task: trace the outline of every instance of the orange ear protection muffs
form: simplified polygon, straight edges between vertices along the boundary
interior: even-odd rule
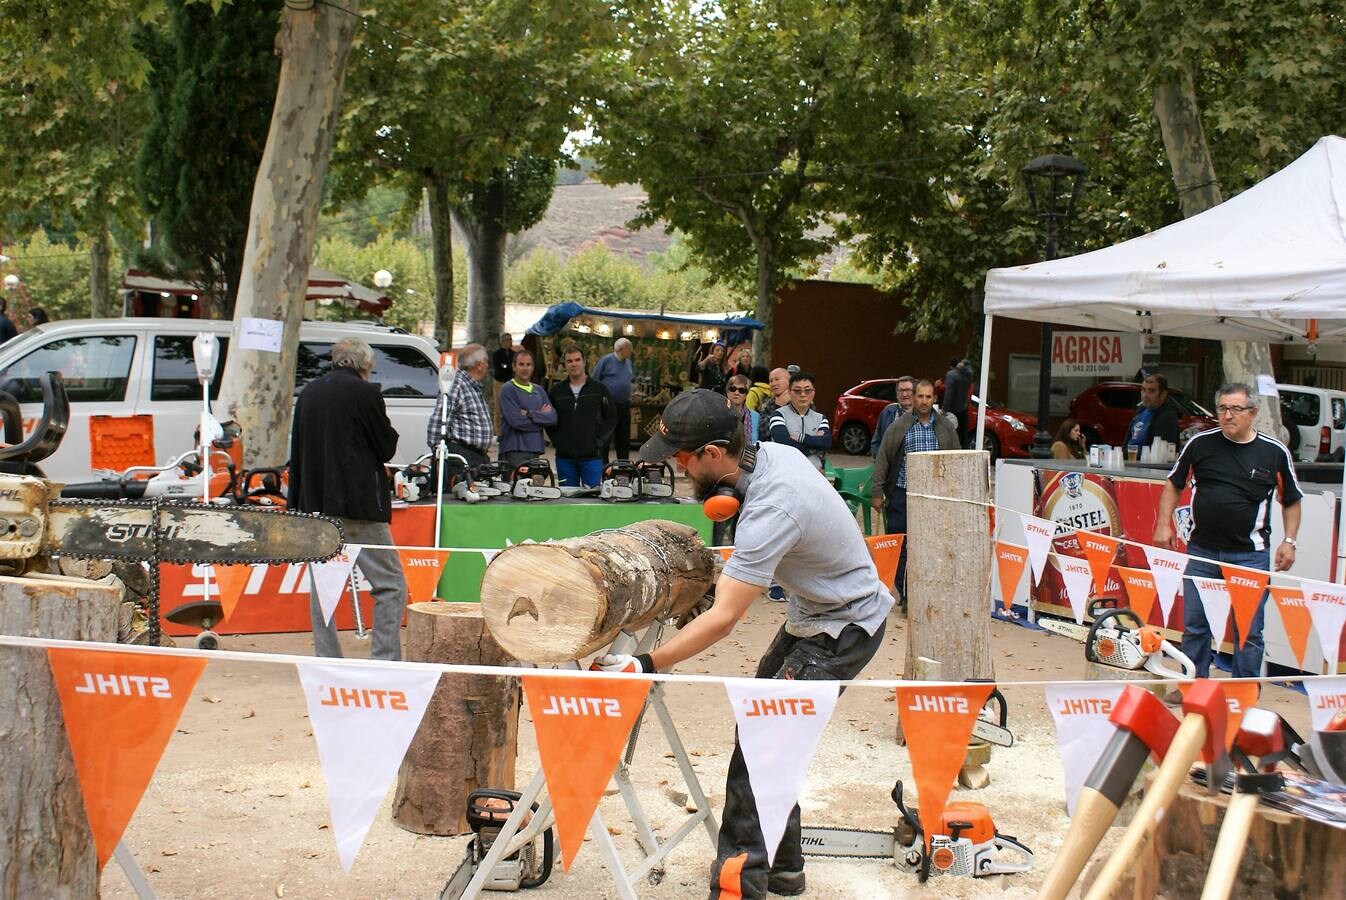
[[[742,498],[745,494],[755,468],[757,444],[746,447],[741,454],[738,472],[739,476],[735,485],[722,485],[717,482],[708,493],[698,498],[702,501],[703,513],[714,522],[724,522],[734,517],[740,510]]]

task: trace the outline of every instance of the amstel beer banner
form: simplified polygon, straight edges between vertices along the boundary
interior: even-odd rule
[[[351,573],[362,545],[345,544],[341,553],[326,561],[309,564],[309,575],[314,585],[324,617],[324,621],[329,623],[342,595],[347,589]]]
[[[1124,689],[1122,684],[1054,684],[1045,687],[1046,702],[1055,723],[1058,747],[1065,774],[1066,807],[1069,814],[1074,815],[1076,800],[1084,782],[1104,748],[1115,732],[1115,726],[1108,720],[1114,704]]]
[[[920,819],[922,823],[938,823],[962,764],[975,721],[995,686],[990,682],[955,686],[901,687],[896,688],[896,702],[899,718],[907,744],[917,790]],[[930,832],[928,828],[924,834],[928,851]]]

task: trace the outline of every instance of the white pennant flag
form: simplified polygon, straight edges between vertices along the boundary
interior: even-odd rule
[[[798,799],[807,769],[837,700],[840,684],[834,681],[781,680],[735,680],[724,683],[737,722],[739,743],[749,774],[769,863],[773,861],[788,818]]]
[[[1026,539],[1033,575],[1034,584],[1040,583],[1043,571],[1057,527],[1054,521],[1034,516],[1024,513],[1020,513],[1021,520]]]
[[[348,589],[350,575],[362,546],[358,544],[345,544],[340,553],[326,561],[309,564],[309,572],[317,591],[319,601],[326,623],[330,623],[335,610],[344,591]]]
[[[1168,623],[1176,595],[1182,592],[1183,578],[1188,560],[1186,555],[1175,551],[1146,545],[1144,549],[1149,567],[1156,587],[1157,596],[1162,610],[1164,624]]]
[[[1346,590],[1343,586],[1315,581],[1305,581],[1302,585],[1302,590],[1324,658],[1327,663],[1327,673],[1334,676],[1338,664],[1341,633],[1346,621]]]
[[[440,672],[390,668],[375,664],[360,666],[299,663],[298,668],[328,793],[332,828],[342,869],[348,873],[421,721],[437,683]]]
[[[1224,640],[1231,602],[1227,586],[1222,578],[1206,578],[1194,577],[1193,581],[1198,591],[1211,634],[1216,645]]]
[[[480,551],[486,564],[489,565],[493,560],[502,550],[495,549],[493,550],[482,550]]]
[[[1055,722],[1059,752],[1064,766],[1067,811],[1073,817],[1078,795],[1087,776],[1116,729],[1109,719],[1113,705],[1126,686],[1119,684],[1048,684],[1045,689],[1047,704]]]
[[[1309,696],[1312,728],[1316,731],[1323,730],[1334,716],[1346,707],[1346,677],[1318,677],[1305,679],[1303,683]]]
[[[1092,571],[1087,561],[1057,553],[1056,560],[1061,572],[1067,595],[1077,624],[1083,624],[1093,583]]]

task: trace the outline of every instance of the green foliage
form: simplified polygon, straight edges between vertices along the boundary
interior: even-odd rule
[[[343,207],[329,209],[319,219],[319,233],[325,237],[341,237],[356,245],[369,244],[386,232],[403,232],[419,207],[420,192],[409,198],[408,194],[392,186],[379,184],[374,186],[361,198],[349,201]]]
[[[43,230],[37,230],[26,241],[5,245],[4,253],[12,259],[6,266],[0,266],[0,275],[17,274],[21,277],[26,294],[21,290],[4,291],[9,303],[11,316],[21,328],[27,327],[27,310],[32,307],[42,307],[52,319],[86,318],[90,315],[89,260],[89,243],[85,241],[68,244],[51,241]],[[123,262],[114,250],[111,267],[114,274],[122,271]]]
[[[412,332],[427,333],[434,318],[434,280],[427,251],[408,239],[385,233],[371,243],[358,245],[341,236],[325,237],[319,240],[316,248],[314,264],[372,288],[374,272],[384,268],[392,274],[393,282],[386,292],[394,301],[383,321]],[[332,318],[351,318],[359,315],[334,303],[331,307],[317,307],[316,316]],[[465,287],[455,283],[455,292],[460,302],[465,298]],[[454,266],[463,265],[463,259],[457,258]]]

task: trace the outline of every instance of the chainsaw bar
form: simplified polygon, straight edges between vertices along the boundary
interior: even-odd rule
[[[820,826],[816,827],[805,826],[800,829],[801,852],[805,855],[813,857],[836,858],[880,858],[893,859],[900,843],[896,830],[878,831]]]
[[[223,506],[175,502],[157,504],[152,502],[52,500],[47,507],[47,531],[42,544],[47,551],[73,557],[130,561],[158,560],[167,563],[270,564],[323,561],[339,554],[344,540],[340,523],[332,517],[252,506]],[[156,504],[158,513],[158,533],[156,541],[154,521]]]

